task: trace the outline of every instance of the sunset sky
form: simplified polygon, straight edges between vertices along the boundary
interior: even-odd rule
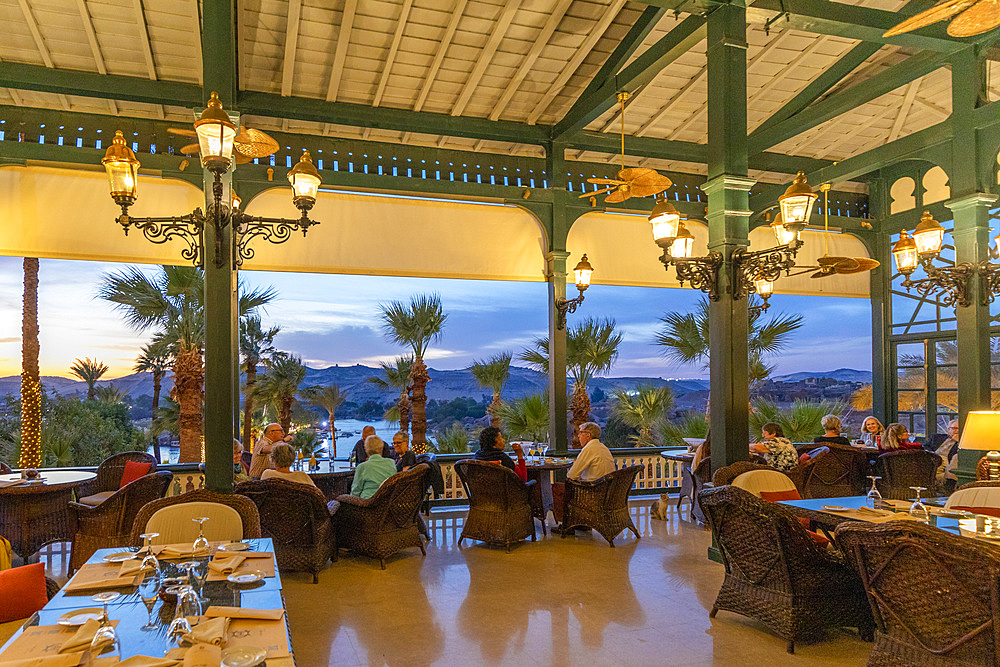
[[[546,331],[546,284],[536,283],[253,272],[248,270],[240,275],[248,286],[274,285],[279,296],[264,312],[265,323],[281,326],[278,347],[302,356],[308,366],[320,368],[332,365],[374,364],[401,351],[383,338],[379,326],[378,303],[425,292],[440,292],[448,317],[442,338],[429,349],[428,365],[440,369],[466,368],[472,361],[505,349],[517,352]],[[84,261],[40,260],[40,308],[41,374],[67,376],[74,358],[95,357],[110,366],[109,378],[129,374],[140,346],[148,336],[126,328],[119,313],[95,295],[102,275],[127,265]],[[777,374],[842,368],[871,369],[870,301],[863,299],[779,296],[772,297],[770,313],[781,311],[803,313],[806,323],[794,336],[792,345],[773,360]],[[595,285],[587,291],[584,303],[570,321],[591,315],[614,317],[626,337],[611,376],[707,377],[707,371],[699,366],[678,366],[668,363],[651,342],[664,311],[689,311],[701,294],[685,289],[616,287]],[[23,280],[21,259],[0,256],[0,377],[20,374],[20,335]]]

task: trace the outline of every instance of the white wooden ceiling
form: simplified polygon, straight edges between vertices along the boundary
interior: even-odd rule
[[[237,0],[239,79],[241,89],[359,104],[551,125],[561,119],[645,7],[626,0]],[[38,65],[198,84],[201,78],[200,7],[198,0],[0,0],[0,21],[5,33],[0,43],[0,60]],[[950,115],[950,72],[942,68],[785,142],[771,150],[838,161],[934,124]],[[748,29],[748,120],[751,131],[858,43],[853,40],[786,29],[779,20],[766,35],[761,24]],[[672,63],[635,97],[626,114],[626,132],[633,135],[705,143],[707,130],[705,46],[704,41]],[[271,119],[247,119],[259,127],[497,152],[540,154],[538,147]],[[189,121],[191,109],[5,89],[0,89],[0,103]],[[857,83],[913,53],[889,46],[882,48],[835,90]],[[651,31],[633,58],[670,31],[681,19],[667,13]],[[614,108],[591,123],[587,129],[617,134],[621,125]],[[702,165],[646,159],[648,166],[698,172]],[[896,10],[902,0],[846,0],[853,4]],[[613,157],[602,153],[574,153],[570,158],[603,161]],[[1000,89],[1000,73],[991,73],[991,88]],[[769,179],[787,180],[787,176],[757,174]]]

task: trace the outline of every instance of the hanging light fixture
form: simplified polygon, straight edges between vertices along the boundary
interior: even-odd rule
[[[897,266],[897,270],[902,274],[907,276],[913,273],[917,267],[918,261],[918,250],[916,241],[912,238],[906,230],[902,230],[898,239],[891,251],[895,259]]]
[[[938,255],[943,245],[944,228],[932,217],[928,211],[924,211],[913,235],[913,241],[915,242],[918,255],[924,256],[929,255]]]
[[[788,230],[796,234],[803,230],[811,217],[813,206],[818,197],[808,184],[804,172],[799,171],[793,181],[782,195],[778,199],[784,226]]]
[[[780,209],[776,214],[774,219],[770,224],[775,236],[776,240],[779,245],[788,245],[798,240],[799,235],[795,230],[786,228],[784,224]]]
[[[662,246],[664,242],[669,246],[677,236],[681,216],[675,207],[667,201],[661,192],[656,198],[654,207],[648,218],[651,225],[654,241]]]
[[[321,183],[321,179],[318,171],[312,161],[309,153],[306,149],[301,156],[299,161],[289,172],[287,176],[293,190],[293,202],[300,210],[307,211],[311,209],[316,200],[318,189]]]
[[[584,300],[584,292],[590,285],[594,269],[585,253],[573,270],[576,286],[579,292],[579,296],[573,299],[567,299],[564,297],[560,297],[555,300],[555,305],[557,312],[557,329],[561,330],[565,328],[567,316],[567,313],[573,313]]]
[[[217,93],[213,91],[206,107],[194,125],[199,140],[200,152],[203,165],[213,173],[226,173],[232,161],[233,143],[236,133],[236,126],[224,110]]]
[[[126,144],[122,131],[117,130],[113,139],[112,145],[108,147],[105,156],[101,161],[106,170],[109,179],[110,193],[116,204],[126,208],[135,202],[137,195],[137,174],[140,164],[133,152]]]

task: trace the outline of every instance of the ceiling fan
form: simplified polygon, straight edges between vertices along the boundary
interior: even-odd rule
[[[947,34],[953,37],[966,37],[979,34],[1000,26],[1000,0],[943,0],[934,6],[903,21],[884,33],[884,37],[897,35],[930,25],[937,22],[955,17],[947,26]]]
[[[617,178],[587,178],[587,183],[610,186],[582,194],[579,198],[594,197],[599,194],[609,193],[605,198],[605,203],[619,203],[627,200],[634,196],[641,197],[655,195],[671,187],[673,181],[652,169],[638,167],[626,168],[624,143],[625,137],[625,105],[630,93],[624,92],[618,92],[618,100],[621,106],[621,167],[617,174]]]
[[[818,258],[816,266],[803,266],[797,275],[813,271],[809,278],[821,278],[836,275],[848,275],[872,270],[880,265],[879,261],[863,257],[829,256],[829,230],[828,217],[829,213],[828,195],[830,188],[830,184],[822,184],[821,189],[824,193],[824,255]]]
[[[238,165],[248,163],[255,159],[270,156],[278,150],[279,146],[274,139],[262,131],[241,126],[233,141],[234,143],[235,161]],[[196,131],[180,128],[168,128],[167,132],[175,135],[197,137]],[[200,145],[196,142],[182,147],[179,152],[188,155],[200,153]]]

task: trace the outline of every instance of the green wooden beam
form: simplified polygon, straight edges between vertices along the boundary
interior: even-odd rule
[[[603,81],[597,89],[590,94],[579,97],[567,114],[553,128],[553,136],[557,138],[565,136],[582,129],[605,112],[615,104],[620,91],[633,92],[644,87],[666,67],[703,39],[705,35],[705,21],[701,16],[691,15],[686,18],[666,35],[646,50],[616,76]]]
[[[753,133],[749,143],[749,153],[754,154],[776,145],[801,133],[886,94],[947,64],[943,56],[937,53],[919,53],[841,92],[836,93],[791,117],[777,123],[770,127]]]

